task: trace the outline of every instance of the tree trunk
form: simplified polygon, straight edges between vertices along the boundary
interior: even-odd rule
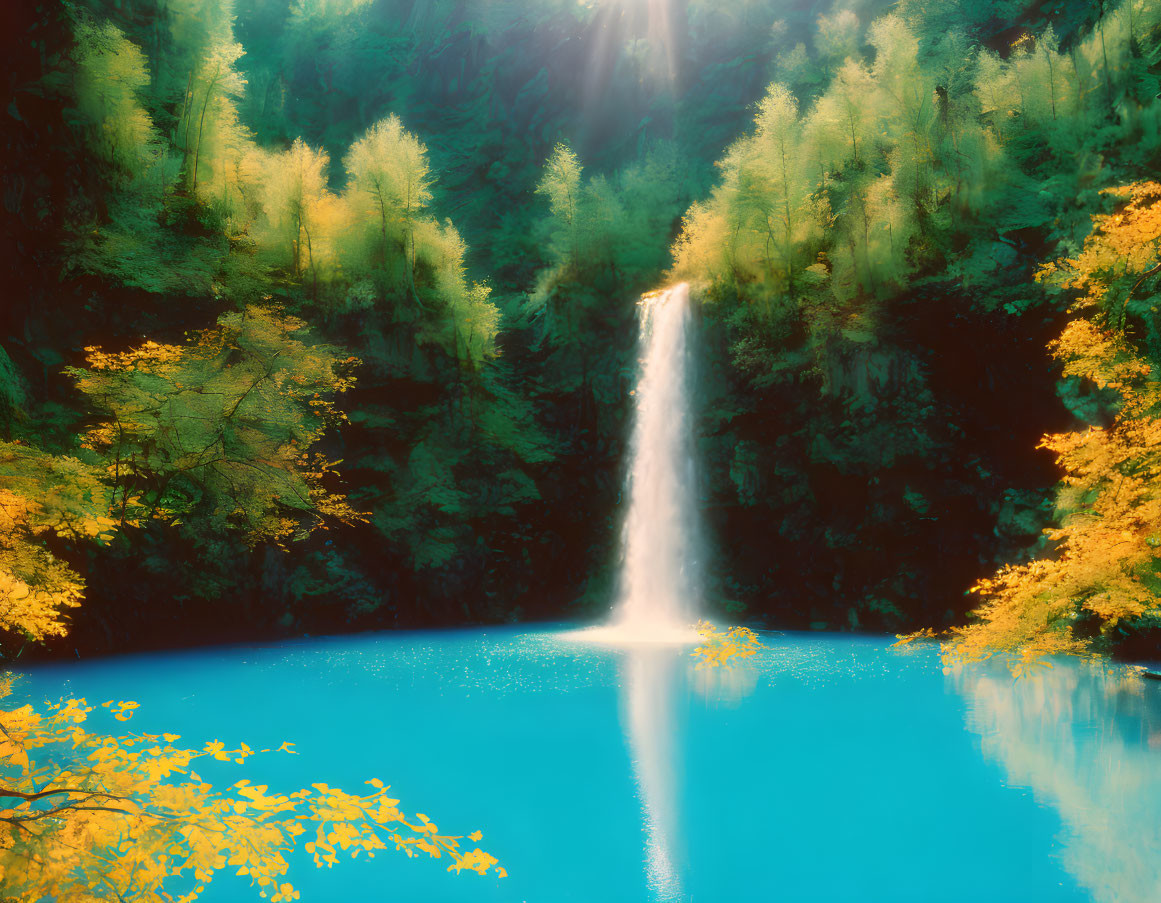
[[[192,190],[196,192],[198,173],[198,168],[204,128],[204,121],[209,102],[220,73],[220,67],[206,88],[205,97],[199,120],[199,129],[193,169]]]

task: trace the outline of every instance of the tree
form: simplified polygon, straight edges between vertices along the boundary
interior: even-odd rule
[[[1161,184],[1150,182],[1131,185],[1113,192],[1128,203],[1117,213],[1095,217],[1093,230],[1079,255],[1045,266],[1038,277],[1080,297],[1073,309],[1078,313],[1051,347],[1055,357],[1064,361],[1064,376],[1085,380],[1118,398],[1111,424],[1043,438],[1041,445],[1055,452],[1065,475],[1056,499],[1061,525],[1048,533],[1056,554],[1004,569],[973,587],[985,603],[974,612],[977,622],[959,630],[947,648],[952,658],[977,659],[996,653],[1019,653],[1021,666],[1050,653],[1107,651],[1129,632],[1161,622],[1161,400],[1161,386],[1152,367],[1119,328],[1135,298],[1161,270]]]
[[[344,161],[347,177],[347,191],[355,208],[369,221],[377,222],[380,240],[379,265],[386,265],[396,253],[402,252],[410,287],[415,293],[415,220],[431,200],[431,177],[426,148],[415,136],[404,129],[399,117],[393,115],[377,122],[360,138],[353,143]]]
[[[811,113],[806,127],[820,163],[819,180],[830,170],[837,170],[849,161],[857,167],[866,161],[868,145],[873,138],[877,104],[872,75],[858,59],[848,59],[841,65],[824,94],[820,97]]]
[[[795,99],[783,85],[772,85],[759,105],[755,121],[756,128],[750,157],[746,162],[759,182],[758,190],[762,198],[759,209],[765,235],[763,255],[767,269],[777,271],[776,284],[790,292],[793,288],[797,245],[804,240],[803,226],[809,215],[809,202],[813,187],[807,177],[803,148],[802,128]]]
[[[316,223],[327,194],[327,172],[329,157],[325,151],[313,149],[298,137],[287,151],[277,155],[262,154],[260,160],[250,162],[252,170],[262,170],[262,204],[268,225],[290,251],[291,272],[298,278],[309,266],[316,291],[318,275],[315,247],[318,236],[315,231]]]
[[[212,46],[191,78],[188,99],[183,112],[184,124],[179,120],[178,127],[182,135],[183,161],[187,184],[192,192],[197,193],[203,171],[208,170],[202,184],[210,184],[203,192],[208,198],[228,204],[228,194],[242,159],[251,147],[249,133],[240,122],[236,105],[243,95],[246,83],[235,66],[244,53],[242,45],[231,42],[221,42]]]
[[[693,273],[694,260],[701,260],[700,266],[739,282],[755,282],[767,296],[791,295],[798,275],[812,264],[822,233],[816,187],[807,153],[803,127],[794,97],[784,85],[774,83],[758,106],[753,133],[734,142],[718,165],[722,179],[707,202],[695,205],[687,214],[675,253],[675,274],[702,280],[708,273]]]
[[[174,734],[112,734],[89,728],[88,719],[94,708],[81,699],[69,699],[38,712],[30,705],[0,709],[0,893],[5,899],[38,900],[49,898],[65,903],[166,900],[193,903],[217,873],[230,868],[274,903],[298,899],[299,895],[286,877],[290,867],[288,856],[306,835],[304,847],[318,866],[333,867],[342,853],[374,855],[392,847],[410,857],[422,854],[452,860],[447,871],[507,874],[494,857],[479,848],[461,849],[462,836],[444,835],[426,815],[404,815],[380,779],[370,780],[367,794],[353,794],[319,783],[293,793],[280,793],[242,779],[223,790],[202,779],[193,768],[198,760],[242,763],[259,752],[243,744],[234,750],[215,740],[199,748],[176,747]],[[128,721],[138,706],[135,702],[103,703],[115,720]],[[293,753],[292,744],[284,743],[277,751]],[[477,830],[469,838],[476,843],[482,836]],[[0,695],[8,695],[9,677]]]
[[[1061,120],[1070,120],[1073,113],[1076,93],[1071,81],[1075,78],[1071,62],[1059,52],[1057,38],[1050,25],[1044,33],[1029,46],[1027,41],[1012,55],[1010,63],[1015,73],[1015,82],[1018,86],[1022,114],[1029,123],[1049,128]]]
[[[118,354],[90,347],[87,368],[70,370],[80,390],[103,415],[103,422],[89,432],[85,444],[104,455],[118,524],[138,525],[152,517],[174,524],[196,518],[213,530],[237,529],[250,541],[281,541],[335,519],[349,521],[359,519],[343,499],[324,488],[330,465],[310,451],[328,425],[340,419],[332,398],[353,384],[348,372],[355,360],[343,360],[336,348],[304,341],[305,323],[274,310],[254,307],[220,317],[216,328],[195,333],[184,346],[152,343]]]
[[[557,143],[545,164],[543,174],[536,191],[548,199],[556,227],[553,239],[554,250],[567,265],[576,267],[580,265],[579,213],[582,167],[577,156],[566,143]]]
[[[619,209],[615,233],[615,258],[618,271],[630,277],[641,277],[652,280],[669,263],[668,238],[686,203],[692,177],[688,162],[674,144],[666,142],[654,146],[640,158],[620,172],[615,182],[616,201]]]
[[[899,16],[887,15],[877,20],[871,27],[870,40],[876,51],[873,73],[876,86],[886,99],[883,105],[893,142],[890,164],[896,195],[907,199],[914,216],[924,223],[937,212],[942,187],[942,173],[937,170],[935,151],[937,128],[934,87],[925,76],[920,64],[918,39]]]
[[[56,557],[45,546],[44,537],[55,536],[64,541],[88,539],[107,541],[117,524],[109,515],[110,490],[101,480],[101,470],[72,457],[55,457],[25,445],[0,442],[0,633],[36,642],[66,633],[66,611],[80,604],[85,582],[70,566]]]
[[[89,144],[100,158],[118,168],[125,182],[140,184],[149,180],[163,158],[161,141],[150,117],[142,104],[141,96],[150,83],[150,75],[144,54],[112,23],[97,24],[83,19],[76,25],[75,86],[77,107]]]
[[[850,9],[837,11],[830,16],[822,15],[817,19],[817,32],[814,43],[818,55],[828,75],[847,61],[857,55],[861,29],[858,16]]]

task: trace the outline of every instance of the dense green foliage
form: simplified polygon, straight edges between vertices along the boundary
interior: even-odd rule
[[[1158,3],[923,2],[675,3],[663,23],[644,4],[261,0],[74,0],[19,11],[8,85],[4,223],[10,285],[0,321],[0,487],[11,524],[0,561],[15,594],[41,592],[52,602],[26,637],[47,637],[84,591],[70,643],[91,649],[220,637],[222,620],[239,636],[395,625],[598,614],[610,604],[639,294],[670,279],[690,280],[700,304],[701,496],[709,525],[712,601],[782,625],[899,628],[952,623],[973,603],[963,594],[976,580],[1029,553],[1051,516],[1055,467],[1035,446],[1041,434],[1109,415],[1108,399],[1075,378],[1061,382],[1045,349],[1069,301],[1031,280],[1041,261],[1078,251],[1108,186],[1137,179],[1159,160]],[[69,529],[39,497],[44,474],[70,475],[69,510],[93,528]],[[1112,324],[1154,357],[1156,329],[1140,314]]]
[[[921,611],[929,624],[946,625],[961,615],[956,599],[985,560],[1012,560],[1015,544],[1032,545],[1051,504],[1040,489],[1047,473],[1020,457],[1019,446],[1067,424],[1047,396],[1041,354],[1065,299],[1049,299],[1029,278],[1039,259],[1080,246],[1091,216],[1107,204],[1097,192],[1146,170],[1161,150],[1156,73],[1161,53],[1161,5],[1145,2],[1100,5],[1093,20],[1061,42],[1051,23],[1006,32],[1004,42],[988,46],[957,11],[951,29],[938,4],[905,3],[862,28],[851,17],[819,20],[818,78],[803,78],[800,67],[770,87],[757,109],[752,131],[729,147],[710,197],[691,206],[675,246],[673,276],[694,282],[706,299],[707,334],[727,379],[709,402],[707,450],[723,534],[739,538],[719,551],[718,567],[746,598],[778,594],[782,621],[900,627]],[[753,558],[733,524],[777,524],[767,543],[773,562]],[[994,15],[1029,13],[1022,4],[983,4]],[[1075,380],[1061,387],[1067,402],[1080,404]]]

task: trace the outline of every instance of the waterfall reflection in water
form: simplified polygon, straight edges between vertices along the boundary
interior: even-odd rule
[[[626,650],[622,664],[623,675],[621,707],[644,824],[646,876],[650,888],[658,900],[680,900],[680,871],[676,864],[683,858],[678,790],[682,768],[678,755],[683,743],[685,722],[677,701],[684,699],[689,657],[679,650],[663,647],[634,647]]]
[[[687,742],[687,711],[694,691],[705,706],[735,708],[757,688],[758,670],[746,663],[724,667],[698,669],[686,648],[656,645],[634,645],[623,648],[621,663],[621,710],[644,827],[644,870],[651,898],[662,903],[673,903],[684,900],[681,877],[689,856],[683,826],[681,804],[684,775],[683,751]]]

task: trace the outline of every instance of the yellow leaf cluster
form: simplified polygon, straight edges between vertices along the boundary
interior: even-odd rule
[[[381,780],[372,780],[370,794],[354,794],[319,783],[287,795],[243,779],[220,791],[192,770],[198,758],[243,763],[257,752],[244,744],[233,750],[216,740],[194,749],[175,746],[176,734],[133,734],[117,736],[86,730],[91,707],[81,698],[48,706],[42,714],[29,705],[0,709],[0,899],[27,901],[51,898],[61,903],[141,900],[192,903],[217,874],[228,869],[245,878],[273,903],[298,899],[298,892],[287,880],[289,854],[309,829],[313,839],[304,845],[318,866],[335,864],[342,853],[371,855],[392,847],[407,854],[451,859],[449,870],[505,873],[493,856],[479,849],[462,850],[459,836],[445,835],[424,815],[406,816]],[[119,721],[131,717],[137,703],[104,703]]]
[[[939,635],[931,628],[923,628],[908,634],[896,635],[896,642],[892,645],[896,648],[906,647],[917,641],[930,640],[936,639]]]
[[[39,587],[30,585],[5,567],[8,562],[0,565],[0,628],[21,634],[29,639],[38,641],[50,636],[63,636],[68,629],[63,617],[66,610],[79,605],[83,590],[83,582],[63,564],[44,553],[45,559],[41,564],[47,579]],[[0,550],[0,561],[12,556],[5,555],[5,550]]]
[[[114,371],[141,366],[151,369],[159,369],[168,365],[175,365],[181,362],[183,350],[180,345],[162,344],[149,340],[137,348],[122,352],[106,352],[96,346],[89,346],[85,348],[88,364],[94,370],[107,370]]]
[[[80,603],[84,587],[83,581],[68,565],[54,556],[43,543],[50,534],[63,539],[96,539],[103,542],[111,536],[116,523],[108,516],[109,491],[100,480],[99,470],[71,457],[55,457],[24,445],[0,442],[0,631],[36,641],[66,633],[65,612]]]
[[[695,648],[691,655],[698,660],[697,669],[728,666],[755,655],[758,651],[767,647],[761,643],[755,632],[749,628],[738,626],[730,627],[723,631],[718,630],[712,623],[703,620],[698,622],[697,629],[703,640],[702,644]]]
[[[1156,266],[1161,235],[1161,183],[1149,181],[1107,189],[1104,193],[1127,200],[1115,214],[1093,216],[1093,231],[1076,257],[1045,265],[1037,275],[1037,279],[1054,281],[1079,293],[1077,309],[1106,303],[1111,292],[1123,303],[1139,284],[1138,277],[1149,272]]]

